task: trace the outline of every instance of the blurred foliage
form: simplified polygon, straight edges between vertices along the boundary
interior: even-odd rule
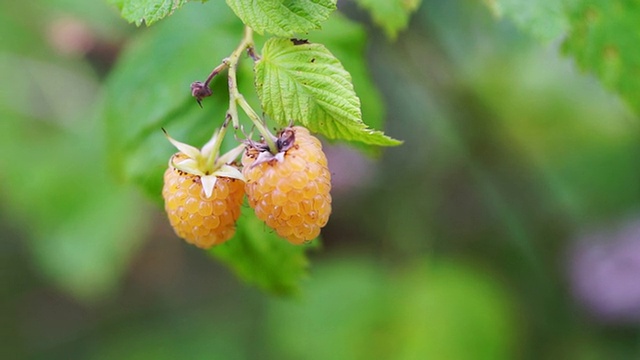
[[[622,0],[607,1],[601,0],[589,0],[591,1],[577,2],[570,11],[571,30],[564,46],[565,51],[576,58],[577,63],[583,68],[596,74],[606,86],[620,93],[636,113],[640,112],[640,100],[638,96],[640,89],[640,75],[636,72],[640,62],[640,50],[636,45],[640,39],[640,34],[637,30],[637,20],[640,15],[640,4],[634,1]]]
[[[636,112],[640,112],[640,103],[637,95],[640,90],[640,78],[636,70],[640,63],[640,50],[634,45],[640,41],[637,20],[640,15],[640,4],[631,0],[569,0],[559,1],[485,0],[497,16],[509,16],[524,30],[543,40],[550,40],[566,33],[567,37],[563,43],[564,52],[573,57],[581,68],[597,75],[606,86],[618,92]]]
[[[368,358],[387,359],[423,359],[427,358],[450,359],[507,359],[512,352],[511,346],[517,335],[514,331],[513,310],[507,297],[493,279],[456,263],[422,261],[398,269],[388,274],[371,262],[363,261],[357,255],[350,258],[329,262],[315,271],[316,278],[305,290],[305,299],[299,304],[282,301],[276,302],[268,314],[272,325],[268,341],[275,350],[272,357],[288,359],[364,359]]]
[[[397,37],[399,32],[405,29],[408,25],[410,17],[415,10],[419,7],[422,0],[355,0],[360,6],[370,12],[373,22],[383,29],[388,37],[393,40]]]
[[[96,121],[91,107],[97,100],[99,88],[98,81],[85,62],[59,60],[55,62],[44,61],[43,53],[55,56],[41,39],[20,44],[18,40],[34,30],[17,21],[7,23],[6,43],[0,53],[0,76],[3,80],[0,99],[0,149],[3,154],[0,165],[7,170],[0,175],[1,187],[11,190],[2,192],[3,211],[25,231],[34,260],[44,275],[54,283],[81,298],[95,299],[112,292],[128,266],[128,261],[146,233],[146,217],[141,209],[138,197],[129,190],[116,188],[106,170],[102,128]],[[8,6],[3,4],[1,13],[10,14],[13,10],[3,11]],[[30,6],[20,4],[26,10]]]
[[[148,26],[170,15],[185,4],[187,0],[168,1],[164,0],[160,1],[156,0],[107,0],[112,4],[118,7],[122,15],[126,20],[139,26],[144,23]]]
[[[528,31],[509,9],[516,1],[492,1],[502,4],[504,18],[498,19],[482,2],[424,0],[406,31],[391,43],[355,2],[341,1],[342,12],[365,25],[330,26],[308,37],[332,37],[330,49],[352,74],[363,103],[364,121],[375,127],[382,122],[382,99],[387,106],[386,133],[406,141],[402,147],[386,149],[367,178],[353,172],[357,186],[341,189],[334,199],[334,212],[324,234],[323,251],[312,252],[310,273],[296,299],[273,298],[243,284],[206,253],[182,243],[170,231],[162,214],[123,184],[132,181],[150,190],[159,188],[159,179],[171,150],[158,130],[163,125],[177,138],[200,146],[211,134],[192,130],[223,117],[226,99],[207,98],[202,112],[184,90],[192,80],[201,79],[238,42],[240,27],[230,10],[210,13],[214,2],[192,2],[151,28],[136,29],[117,19],[117,11],[99,1],[57,0],[0,3],[0,162],[4,170],[0,175],[0,257],[4,270],[0,275],[0,358],[59,359],[77,358],[172,359],[177,357],[238,359],[361,358],[540,359],[638,359],[638,322],[601,322],[573,291],[567,272],[575,243],[594,228],[640,216],[640,130],[634,88],[634,38],[638,33],[631,1],[566,1],[559,28],[540,26]],[[52,38],[59,24],[79,22],[95,43],[87,52],[63,52]],[[143,153],[158,165],[145,173],[132,172]],[[529,16],[545,13],[542,1],[529,4]],[[349,56],[351,46],[357,54],[367,50],[369,70],[361,58]],[[123,106],[109,108],[103,99],[120,97]],[[258,100],[245,82],[243,90],[253,105]],[[227,84],[214,80],[214,92],[222,93]],[[203,47],[186,49],[190,35]],[[250,79],[251,67],[243,67],[238,77]],[[119,119],[106,125],[96,113]],[[537,31],[553,43],[539,44]],[[151,74],[158,74],[155,82],[144,81]],[[257,223],[246,231],[262,231]]]
[[[522,30],[528,32],[537,38],[543,41],[550,41],[567,31],[568,25],[567,17],[565,13],[565,7],[569,1],[545,0],[532,1],[522,0],[484,0],[497,17],[508,16]]]

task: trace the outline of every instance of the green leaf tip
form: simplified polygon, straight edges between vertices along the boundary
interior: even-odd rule
[[[336,9],[337,0],[300,0],[296,1],[274,0],[226,0],[227,4],[246,25],[250,27],[259,34],[270,33],[278,36],[289,37],[297,33],[303,33],[313,29],[320,28],[320,24],[328,18],[331,13]]]
[[[614,90],[619,94],[636,113],[640,113],[640,101],[638,97],[640,93],[640,79],[637,75],[640,64],[640,51],[637,45],[640,41],[640,26],[638,20],[640,16],[640,7],[637,2],[618,0],[590,0],[575,4],[569,11],[571,29],[563,44],[563,51],[574,57],[576,62],[581,69],[595,73],[607,88]]]
[[[411,14],[418,9],[422,0],[355,0],[360,7],[369,11],[372,19],[374,23],[383,29],[388,38],[395,39],[400,31],[404,30],[408,25]]]
[[[158,21],[172,14],[176,10],[184,5],[189,0],[109,0],[109,2],[116,6],[120,10],[121,16],[129,22],[134,23],[139,26],[143,23],[149,26]],[[202,0],[204,3],[206,0]]]
[[[262,51],[262,58],[255,64],[256,80],[256,88],[265,112],[281,126],[285,126],[293,120],[305,126],[313,132],[319,133],[330,139],[337,139],[349,141],[356,141],[371,145],[386,146],[397,146],[403,142],[387,137],[383,132],[371,129],[363,122],[359,99],[355,92],[350,75],[344,68],[338,59],[322,45],[287,38],[271,38],[265,44]]]
[[[527,32],[537,39],[544,42],[548,42],[559,37],[567,31],[569,26],[568,20],[565,12],[567,4],[566,2],[555,0],[540,0],[536,1],[524,0],[484,0],[485,3],[496,17],[500,18],[504,16],[509,18],[523,31]]]

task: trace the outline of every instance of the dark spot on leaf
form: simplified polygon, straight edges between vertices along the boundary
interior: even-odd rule
[[[306,39],[300,39],[292,38],[291,40],[294,46],[295,45],[309,44],[308,40]]]
[[[316,59],[314,58],[312,58],[311,61],[311,63],[314,63]]]

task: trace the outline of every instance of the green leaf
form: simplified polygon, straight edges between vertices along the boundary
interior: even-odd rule
[[[565,33],[568,28],[568,20],[565,13],[565,1],[555,0],[539,0],[535,1],[523,0],[484,0],[496,16],[500,17],[505,16],[509,18],[522,30],[543,41],[548,41],[556,38]]]
[[[580,67],[596,74],[608,88],[616,90],[636,112],[640,114],[640,77],[638,73],[640,66],[640,22],[640,2],[625,0],[584,0],[576,4],[570,13],[571,30],[564,44],[564,51],[573,56]]]
[[[305,255],[305,250],[318,246],[318,238],[309,245],[293,245],[281,238],[271,229],[255,216],[254,212],[250,207],[245,205],[238,223],[236,235],[230,240],[221,245],[215,247],[210,250],[211,254],[231,267],[238,276],[247,282],[258,286],[263,289],[279,295],[290,295],[297,293],[300,280],[307,275],[308,260]]]
[[[386,35],[391,39],[395,39],[400,31],[407,27],[410,15],[420,6],[421,0],[357,0],[356,2],[363,8],[369,11],[374,22],[384,30]]]
[[[135,22],[138,27],[144,22],[148,26],[172,14],[176,10],[185,4],[188,0],[110,0],[110,2],[117,6],[121,13],[122,17],[131,23]]]
[[[225,74],[218,75],[212,82],[213,95],[203,100],[203,108],[199,107],[190,93],[190,84],[197,80],[203,81],[211,70],[233,51],[241,37],[242,25],[225,4],[218,2],[209,2],[203,7],[186,7],[167,20],[141,33],[127,47],[107,80],[103,116],[106,122],[112,168],[121,180],[138,184],[157,201],[161,202],[162,177],[170,155],[176,151],[160,131],[163,127],[176,139],[200,147],[209,139],[215,128],[223,122],[228,105],[227,84]],[[186,42],[185,34],[190,34]],[[228,134],[231,140],[233,134]]]
[[[302,33],[312,29],[319,28],[321,23],[327,19],[332,11],[336,9],[336,0],[227,0],[227,3],[244,23],[260,34],[267,32],[279,36],[288,37],[292,36],[296,33]]]
[[[362,120],[370,127],[376,129],[384,129],[385,111],[384,102],[371,76],[366,58],[367,35],[364,26],[345,17],[339,12],[335,12],[324,25],[324,29],[310,32],[309,37],[310,41],[323,44],[339,59],[352,78],[354,88],[361,101]],[[380,147],[357,143],[358,147],[371,155],[379,155]]]
[[[370,145],[392,146],[401,144],[401,142],[388,137],[381,132],[370,129],[363,123],[359,99],[354,90],[350,75],[336,58],[322,44],[300,43],[293,40],[278,38],[271,38],[265,44],[262,51],[262,57],[256,64],[256,89],[262,103],[263,110],[282,126],[293,120],[301,123],[313,131],[322,134],[331,139],[340,139],[350,141],[359,141]]]

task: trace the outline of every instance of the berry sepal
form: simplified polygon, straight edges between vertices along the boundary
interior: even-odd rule
[[[244,151],[245,145],[240,145],[222,155],[218,156],[223,134],[219,130],[215,132],[210,140],[200,149],[185,143],[176,140],[169,136],[167,132],[163,129],[166,137],[180,152],[171,157],[169,161],[169,166],[192,175],[199,176],[204,191],[207,198],[210,198],[218,178],[223,177],[245,181],[244,176],[236,167],[229,165]]]
[[[256,142],[250,139],[246,140],[247,146],[250,151],[258,153],[256,160],[249,166],[254,167],[264,163],[273,162],[271,161],[283,162],[285,152],[289,150],[293,145],[295,141],[295,131],[293,130],[293,126],[289,126],[281,131],[277,136],[271,136],[277,151],[275,154],[271,152],[269,145],[266,141],[260,142]]]

